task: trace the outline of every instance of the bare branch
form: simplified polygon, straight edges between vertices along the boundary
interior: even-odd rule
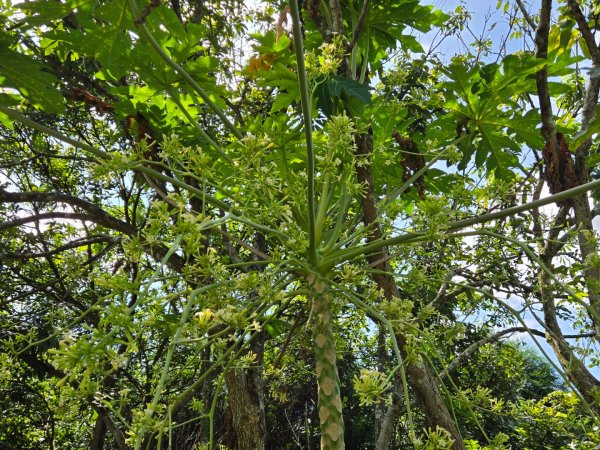
[[[115,242],[119,241],[121,239],[111,236],[103,235],[93,237],[78,239],[70,242],[47,252],[40,252],[18,253],[14,252],[6,253],[1,253],[3,258],[10,260],[23,260],[33,258],[47,257],[55,255],[71,249],[82,247],[98,243]]]
[[[100,207],[86,200],[73,196],[65,194],[53,192],[19,192],[15,193],[6,191],[0,188],[0,203],[22,203],[26,202],[53,203],[63,203],[78,207],[90,214],[82,215],[85,220],[131,235],[137,232],[133,226],[125,222],[120,221],[107,213]],[[77,220],[77,217],[65,216],[64,218],[71,218]]]
[[[0,203],[19,203],[24,202],[55,203],[63,203],[78,207],[90,214],[58,212],[40,214],[26,218],[22,218],[0,223],[0,230],[36,221],[54,218],[88,221],[123,233],[129,236],[138,236],[138,229],[133,225],[119,220],[107,213],[100,207],[86,200],[70,195],[53,192],[24,192],[14,193],[6,191],[0,188]],[[169,249],[163,245],[157,244],[144,244],[142,248],[156,259],[161,260],[165,257]],[[182,257],[176,254],[172,254],[168,262],[169,267],[178,272],[182,271],[186,263]]]
[[[88,214],[57,211],[55,212],[47,212],[25,217],[21,217],[11,220],[0,222],[0,231],[26,224],[34,222],[39,222],[43,220],[56,219],[76,220],[92,222],[101,225],[102,220],[95,216]]]
[[[268,255],[256,248],[240,239],[233,236],[224,230],[215,227],[211,230],[234,242],[244,247],[257,256],[263,260],[268,261],[271,259]]]
[[[516,2],[524,17],[527,22],[531,28],[532,30],[536,30],[537,26],[531,17],[526,9],[524,4],[523,4],[522,0],[516,0]]]

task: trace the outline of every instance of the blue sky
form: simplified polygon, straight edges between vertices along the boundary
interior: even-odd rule
[[[505,36],[511,32],[510,27],[508,23],[507,16],[503,14],[503,6],[498,10],[498,0],[477,0],[473,1],[447,0],[424,0],[423,3],[431,5],[446,12],[453,12],[460,5],[472,13],[471,19],[468,24],[468,28],[462,34],[466,43],[469,44],[477,39],[488,38],[494,43],[493,50],[496,53],[499,49],[499,45]],[[454,37],[449,37],[441,47],[441,53],[449,58],[454,55],[465,51],[465,46]],[[523,41],[515,39],[507,41],[507,52],[512,52],[523,49]],[[429,34],[424,36],[422,44],[427,48],[433,36]],[[528,7],[530,13],[534,15],[537,8]],[[535,5],[539,2],[536,0],[524,2]],[[514,3],[515,2],[511,2],[511,8]],[[506,0],[501,0],[504,4]]]

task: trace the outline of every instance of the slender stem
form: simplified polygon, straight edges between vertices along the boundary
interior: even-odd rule
[[[250,333],[244,330],[231,346],[220,355],[212,365],[199,376],[196,380],[174,399],[171,405],[172,414],[175,415],[189,402],[207,377],[221,365],[232,352],[230,361],[237,360],[244,350],[259,332]],[[282,304],[279,309],[273,311],[273,314],[262,323],[263,327],[272,320],[280,309],[285,309],[292,299]],[[262,307],[256,313],[258,317],[263,314],[270,308],[270,304]],[[238,348],[236,352],[233,351]]]
[[[533,251],[528,245],[516,239],[486,230],[481,230],[478,234],[489,236],[510,242],[520,247],[534,263],[538,265],[548,276],[553,281],[563,289],[571,298],[575,302],[584,308],[593,319],[595,323],[600,323],[600,317],[593,307],[578,298],[577,294],[558,278],[538,256]]]
[[[573,391],[592,415],[589,404],[569,379],[567,375],[553,360],[544,349],[532,331],[518,311],[486,289],[479,288],[468,284],[449,281],[448,284],[466,288],[479,293],[501,305],[505,309],[510,312],[527,332],[534,343],[546,360],[563,379],[567,385],[573,389]]]
[[[213,450],[214,430],[214,417],[219,396],[220,390],[221,390],[224,378],[222,374],[218,380],[208,416],[209,416],[209,449]]]
[[[345,214],[348,209],[351,200],[351,196],[348,192],[345,184],[343,184],[341,194],[339,200],[339,204],[337,209],[337,213],[336,222],[328,241],[326,245],[323,249],[323,253],[327,253],[333,249],[338,239],[341,229]]]
[[[410,439],[414,442],[416,438],[413,416],[411,411],[410,402],[410,397],[408,389],[408,381],[405,368],[405,363],[400,351],[397,340],[394,337],[395,333],[392,322],[376,309],[360,299],[356,295],[337,283],[334,283],[351,302],[368,313],[372,319],[377,321],[384,325],[390,334],[394,354],[398,362],[398,367],[403,387],[403,394],[409,428]]]
[[[329,195],[330,173],[326,173],[324,178],[323,185],[321,191],[321,197],[319,203],[316,219],[315,228],[315,239],[317,243],[320,243],[322,235],[324,221],[325,221],[327,209],[329,204]]]
[[[308,257],[310,262],[315,264],[317,257],[317,249],[315,219],[315,161],[312,134],[311,102],[304,59],[304,51],[300,17],[300,13],[297,0],[292,0],[289,2],[293,21],[293,30],[294,44],[296,55],[299,85],[301,97],[301,102],[306,143],[307,159],[307,195],[309,239]]]
[[[358,41],[369,10],[369,0],[364,0],[360,15],[353,31],[351,41],[346,48],[353,51]]]
[[[33,120],[21,114],[14,110],[3,105],[0,105],[0,112],[5,114],[11,118],[20,122],[47,135],[54,137],[77,148],[80,148],[87,151],[96,157],[102,159],[109,159],[109,154],[90,145],[83,143],[64,135],[57,131],[40,124]]]
[[[163,388],[168,376],[171,361],[175,348],[179,342],[184,327],[187,321],[193,305],[195,304],[195,300],[198,295],[209,290],[209,289],[223,285],[225,283],[213,283],[213,284],[199,288],[191,292],[187,303],[182,313],[179,325],[169,345],[162,372],[151,403],[147,410],[145,418],[149,420],[152,416],[160,400],[163,393]],[[140,448],[147,425],[141,427],[138,433],[135,446],[136,450]],[[168,413],[171,414],[171,408],[169,407]]]
[[[366,32],[367,34],[366,45],[362,62],[361,69],[361,73],[359,78],[359,82],[364,85],[368,66],[368,62],[370,47],[370,29],[368,23],[365,26]]]

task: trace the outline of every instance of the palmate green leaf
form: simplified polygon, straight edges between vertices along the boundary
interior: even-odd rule
[[[84,6],[88,6],[95,5],[96,0],[72,0],[67,2],[63,2],[42,0],[30,1],[21,3],[15,6],[25,14],[25,22],[30,25],[36,25],[47,24],[55,20],[61,19],[72,13],[77,9],[80,9]]]
[[[441,87],[447,91],[444,108],[453,112],[459,120],[468,120],[468,127],[481,136],[481,143],[476,149],[465,144],[463,150],[464,159],[461,164],[463,168],[475,152],[475,166],[506,175],[509,173],[509,168],[516,166],[516,156],[509,149],[519,153],[523,142],[534,148],[541,148],[543,144],[539,130],[539,114],[537,110],[525,111],[517,100],[522,95],[535,91],[536,87],[534,74],[544,66],[545,62],[530,55],[508,55],[500,64],[494,63],[479,67],[468,68],[461,64],[453,64],[445,71],[451,81],[441,83]]]
[[[100,79],[116,80],[129,73],[135,68],[135,55],[140,49],[139,45],[133,48],[129,34],[124,30],[116,30],[110,26],[100,25],[96,23],[90,23],[87,29],[71,30],[52,30],[43,34],[45,41],[59,45],[63,53],[72,52],[81,56],[88,56],[100,62],[100,68],[96,75]],[[151,58],[145,53],[137,58],[147,64]]]
[[[0,93],[0,105],[9,106],[14,106],[19,104],[19,100],[17,96],[5,93]],[[7,116],[3,114],[0,114],[0,125],[13,130],[13,121]]]
[[[402,49],[410,51],[414,53],[423,53],[424,50],[421,44],[417,40],[414,36],[410,35],[401,35],[399,39]]]
[[[489,126],[497,129],[501,128],[505,128],[516,135],[517,140],[525,142],[530,147],[540,149],[544,144],[539,128],[540,120],[538,110],[530,110],[524,115],[502,115],[498,114],[495,116],[489,115],[484,119],[479,122],[484,126]]]
[[[533,92],[535,87],[535,81],[534,74],[538,71],[547,63],[543,60],[536,58],[532,55],[507,55],[502,61],[499,70],[490,82],[490,89],[494,92],[503,94],[507,98],[526,92]]]
[[[96,45],[94,51],[94,55],[102,65],[101,73],[103,78],[117,80],[127,73],[129,54],[131,50],[131,39],[127,30],[131,27],[132,23],[131,13],[126,0],[114,0],[107,3],[95,10],[94,16],[101,21],[105,25],[92,31]]]
[[[509,167],[518,167],[518,161],[516,156],[508,151],[510,147],[518,151],[518,146],[515,148],[515,144],[511,139],[504,135],[494,127],[487,125],[481,125],[478,127],[481,137],[481,142],[476,152],[475,163],[477,167],[483,167],[484,165],[489,172],[494,172],[501,177],[505,177],[510,175]]]
[[[152,35],[165,51],[178,63],[182,64],[191,57],[195,57],[200,49],[199,42],[202,38],[194,41],[190,39],[185,28],[175,13],[170,9],[162,6],[155,9],[146,19],[145,24]]]
[[[408,26],[423,32],[428,32],[432,26],[441,25],[449,16],[438,10],[434,10],[433,6],[428,6],[420,5],[420,0],[389,0],[380,2],[373,4],[368,17],[369,26],[397,38],[401,35],[401,31]]]
[[[423,51],[422,46],[412,36],[403,34],[404,30],[408,27],[416,29],[422,32],[427,32],[434,26],[443,24],[449,16],[431,6],[420,5],[418,0],[390,0],[392,1],[373,2],[368,17],[368,24],[370,44],[370,60],[377,66],[382,58],[386,57],[390,51],[398,48],[399,44],[403,49],[418,52]]]
[[[570,146],[573,151],[583,144],[587,139],[591,138],[600,131],[600,105],[595,107],[594,117],[585,130],[579,133],[573,137],[573,140]]]
[[[366,84],[341,76],[334,76],[328,83],[330,93],[334,96],[341,96],[342,92],[353,98],[357,99],[362,103],[367,105],[371,103],[371,94],[370,92],[373,88]]]
[[[263,72],[263,79],[258,82],[258,85],[264,87],[277,87],[279,92],[277,97],[271,109],[271,113],[285,108],[295,102],[300,100],[300,90],[299,90],[297,74],[285,65],[279,62],[275,62],[269,70]]]
[[[63,113],[65,110],[64,100],[62,94],[56,88],[58,81],[49,71],[44,65],[36,61],[31,57],[18,53],[10,49],[6,41],[0,40],[0,86],[5,87],[11,87],[17,89],[32,105],[50,113]]]
[[[473,105],[478,101],[479,97],[476,93],[473,93],[473,86],[481,80],[481,73],[478,67],[469,68],[466,64],[453,63],[443,70],[444,74],[451,80],[439,83],[438,88],[446,91],[448,100],[443,106],[450,109],[461,108],[461,113],[472,119],[477,119],[473,110]],[[459,103],[457,99],[462,99],[464,103]]]
[[[290,49],[291,41],[289,37],[284,34],[283,36],[277,37],[275,31],[270,31],[264,34],[257,33],[251,34],[251,37],[259,43],[252,46],[255,51],[263,55],[292,53],[290,53]]]

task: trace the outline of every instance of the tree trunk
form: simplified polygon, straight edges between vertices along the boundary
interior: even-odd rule
[[[92,435],[92,438],[90,442],[90,450],[103,450],[105,441],[106,433],[106,426],[102,417],[98,415],[94,428]]]
[[[345,450],[344,431],[344,425],[342,411],[342,401],[340,391],[340,381],[337,367],[335,343],[331,323],[331,305],[324,280],[316,279],[315,275],[309,275],[309,281],[311,289],[313,342],[318,386],[318,396],[317,407],[319,416],[321,433],[321,450]]]
[[[598,248],[593,233],[592,215],[590,209],[588,195],[584,194],[574,200],[574,208],[576,224],[579,229],[578,238],[580,250],[584,265],[584,275],[589,297],[589,301],[597,316],[600,316],[600,269],[594,264],[589,264],[589,260],[598,257]],[[581,34],[590,50],[592,61],[593,70],[600,68],[600,50],[590,27],[577,2],[569,0],[568,3],[571,14],[577,23]],[[600,90],[600,79],[591,75],[586,89],[586,93],[582,113],[582,122],[581,131],[586,131],[595,117]],[[593,139],[589,138],[575,150],[575,170],[579,183],[585,183],[589,181],[589,170],[587,163]],[[597,317],[592,317],[596,332],[600,335],[600,324]]]
[[[557,319],[554,297],[547,274],[542,270],[540,270],[539,278],[540,288],[540,296],[543,304],[544,322],[546,329],[546,338],[548,342],[552,347],[561,365],[567,376],[589,405],[596,416],[600,418],[600,406],[597,401],[597,394],[600,387],[600,383],[575,354],[563,335]],[[551,267],[551,261],[544,261],[547,267]]]
[[[401,413],[405,410],[398,404],[396,398],[393,403],[387,407],[382,419],[380,429],[376,436],[376,441],[375,450],[388,450],[394,436],[394,431],[396,423]]]
[[[262,378],[263,339],[257,338],[250,349],[257,355],[256,367],[245,369],[231,369],[225,375],[225,381],[228,392],[228,401],[232,422],[232,433],[233,441],[231,445],[235,448],[231,450],[261,450],[265,449],[266,433],[266,426],[264,406],[264,396]]]

